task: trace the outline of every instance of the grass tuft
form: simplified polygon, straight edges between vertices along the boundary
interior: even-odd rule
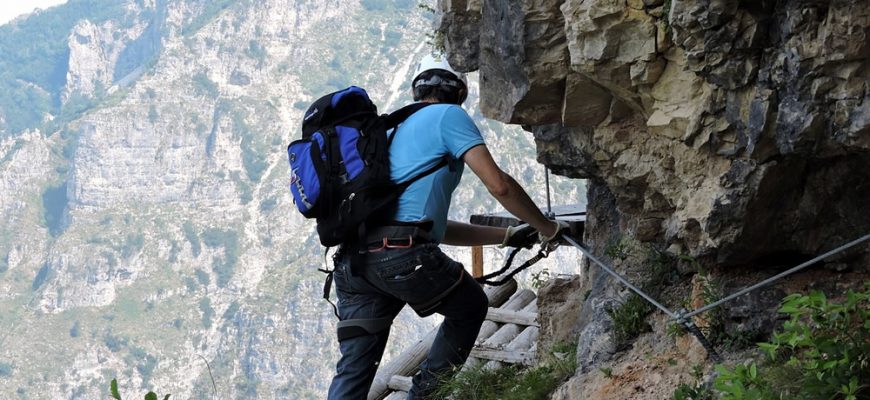
[[[500,400],[525,400],[548,399],[550,394],[567,378],[574,374],[576,367],[576,344],[556,344],[538,366],[530,367],[510,366],[499,369],[489,369],[482,365],[462,371],[442,382],[432,398],[441,399]]]

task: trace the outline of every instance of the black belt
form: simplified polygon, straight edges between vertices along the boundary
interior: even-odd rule
[[[366,248],[368,252],[377,252],[389,249],[395,249],[410,248],[416,245],[433,242],[430,232],[422,227],[415,225],[391,225],[389,226],[383,226],[371,229],[366,234]]]

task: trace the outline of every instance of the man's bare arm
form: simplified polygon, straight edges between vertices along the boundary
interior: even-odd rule
[[[478,145],[467,151],[463,156],[463,160],[481,180],[496,200],[509,212],[521,220],[527,223],[546,236],[553,236],[559,227],[544,216],[525,191],[511,176],[501,170],[493,159],[486,145]]]
[[[504,240],[506,229],[504,228],[475,225],[448,220],[445,235],[442,241],[442,244],[457,246],[475,246],[501,244]]]

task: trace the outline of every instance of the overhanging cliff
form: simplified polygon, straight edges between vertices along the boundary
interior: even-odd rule
[[[584,240],[597,254],[606,255],[622,271],[643,281],[651,277],[647,267],[613,256],[614,244],[633,243],[678,259],[678,272],[686,277],[702,266],[737,286],[736,275],[756,270],[763,277],[870,232],[870,44],[870,9],[864,1],[616,0],[441,0],[439,28],[450,62],[459,69],[480,71],[481,109],[487,117],[524,126],[536,139],[539,161],[562,175],[589,180],[589,218]],[[591,267],[578,293],[589,293],[574,329],[580,333],[581,371],[619,355],[615,345],[591,344],[613,332],[604,309],[620,292]],[[831,269],[858,275],[833,275],[842,283],[866,279],[870,259],[866,246],[831,259],[819,279]],[[775,319],[775,306],[783,293],[779,289],[762,293],[764,309],[744,320]]]
[[[464,70],[480,69],[481,107],[486,117],[526,126],[537,138],[539,161],[568,176],[599,181],[613,191],[620,212],[631,217],[626,229],[644,240],[662,239],[682,247],[693,256],[714,256],[720,264],[738,264],[782,251],[813,254],[870,230],[870,219],[863,210],[870,202],[870,156],[870,98],[867,38],[870,34],[870,10],[861,1],[806,2],[676,1],[552,1],[443,1],[442,26],[451,63]]]

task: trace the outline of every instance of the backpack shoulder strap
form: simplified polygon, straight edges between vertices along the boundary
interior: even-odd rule
[[[450,164],[446,156],[441,159],[439,163],[427,170],[417,175],[406,181],[398,185],[403,190],[407,189],[410,185],[419,180],[423,178],[432,174],[438,170]]]
[[[386,116],[386,125],[387,129],[391,129],[395,128],[413,114],[422,109],[436,103],[418,102],[406,106]],[[439,163],[427,170],[400,184],[401,190],[405,189],[415,182],[425,177],[430,175],[445,166],[449,165],[449,161],[446,156]],[[396,133],[395,130],[388,140],[388,146],[391,145]]]
[[[435,103],[417,102],[419,103],[414,103],[401,108],[386,116],[386,126],[387,130],[395,128],[413,114],[426,107],[434,104]]]

